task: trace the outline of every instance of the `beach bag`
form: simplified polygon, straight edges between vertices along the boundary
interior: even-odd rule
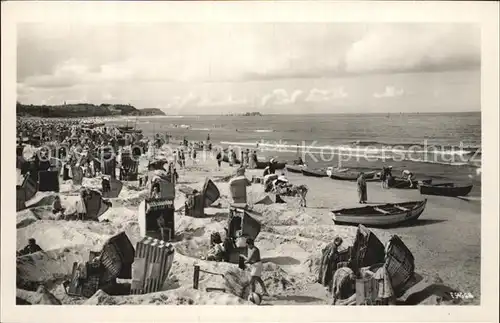
[[[173,246],[169,243],[159,240],[146,237],[136,244],[135,257],[132,267],[132,281],[130,294],[133,295],[157,292],[161,289],[167,278],[173,263],[175,251]]]
[[[77,186],[81,186],[82,184],[83,179],[84,175],[83,170],[80,166],[75,166],[71,168],[72,175],[72,179],[73,185]]]
[[[59,175],[57,171],[40,171],[38,174],[38,191],[45,192],[50,191],[55,192],[59,192]]]
[[[401,289],[414,275],[415,266],[414,261],[414,257],[412,253],[398,236],[394,234],[391,238],[388,243],[386,255],[385,267],[390,278],[392,287],[397,294]]]

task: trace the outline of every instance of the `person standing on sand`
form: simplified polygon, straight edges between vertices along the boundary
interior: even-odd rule
[[[222,151],[219,149],[216,156],[217,162],[217,170],[220,171],[221,169],[221,165],[223,157],[222,156]]]
[[[361,172],[357,180],[357,186],[359,199],[359,203],[364,204],[366,204],[367,200],[367,187],[365,178],[363,172]]]
[[[243,157],[244,165],[247,167],[249,167],[249,156],[250,152],[249,149],[246,149],[246,151],[244,151],[244,157],[243,155],[244,159]]]
[[[247,256],[241,255],[245,260],[245,264],[248,264],[250,268],[250,273],[251,277],[250,284],[252,292],[255,292],[256,288],[256,283],[260,284],[264,296],[268,296],[269,294],[263,281],[261,277],[262,268],[262,264],[260,255],[260,251],[254,244],[253,239],[247,237],[246,241],[248,249],[248,253]]]
[[[231,166],[232,167],[234,163],[233,152],[233,151],[231,148],[228,155],[229,162],[229,166]]]
[[[383,165],[380,178],[382,187],[383,189],[387,188],[387,168],[384,166]]]

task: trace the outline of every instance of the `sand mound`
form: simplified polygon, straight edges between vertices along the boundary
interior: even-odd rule
[[[32,211],[34,210],[27,209],[17,212],[16,220],[17,220],[16,226],[18,229],[21,228],[25,227],[39,220],[39,217]]]
[[[262,205],[258,204],[253,206],[252,209],[260,214],[262,216],[256,218],[263,224],[267,226],[285,225],[286,226],[295,225],[316,223],[317,219],[307,214],[305,210],[297,210],[297,208],[289,204],[286,203],[282,204]]]
[[[100,290],[84,303],[84,305],[122,305],[126,304],[145,305],[151,304],[158,305],[252,305],[249,302],[228,293],[216,292],[208,292],[186,288],[182,288],[174,291],[170,291],[154,293],[144,295],[124,296],[111,296]]]
[[[16,283],[17,287],[27,290],[36,290],[41,283],[48,288],[60,283],[71,275],[73,264],[75,262],[85,262],[88,258],[88,247],[81,245],[70,248],[64,248],[43,252],[39,252],[25,256],[17,257],[17,273]]]
[[[30,225],[17,230],[17,250],[25,246],[29,238],[35,238],[37,242],[43,250],[49,250],[81,245],[91,246],[97,249],[100,248],[107,239],[121,231],[125,231],[133,243],[138,240],[139,233],[138,226],[129,226],[124,228],[120,228],[109,223],[101,223],[93,221],[63,221],[41,220]]]

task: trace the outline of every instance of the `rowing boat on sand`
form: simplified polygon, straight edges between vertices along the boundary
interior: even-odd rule
[[[368,206],[336,210],[332,211],[333,215],[333,221],[337,224],[348,224],[357,225],[362,224],[366,226],[380,227],[389,226],[395,226],[404,223],[416,220],[423,212],[426,205],[427,199],[422,201],[418,201],[398,203],[391,203],[380,205]]]

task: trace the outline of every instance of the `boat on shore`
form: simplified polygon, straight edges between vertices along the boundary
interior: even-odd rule
[[[302,168],[302,173],[304,176],[313,177],[328,177],[327,173],[323,170],[322,170],[303,169]]]
[[[462,186],[458,186],[453,183],[443,183],[439,184],[423,184],[419,185],[420,193],[424,195],[435,195],[453,197],[463,196],[467,196],[471,192],[473,185]]]
[[[342,209],[332,211],[333,216],[332,219],[337,224],[357,225],[362,224],[366,226],[376,227],[395,226],[416,220],[424,211],[426,205],[427,199],[426,200],[398,203],[390,203],[381,205],[367,206],[354,208]]]
[[[269,164],[269,162],[265,161],[258,161],[257,160],[255,169],[265,169]],[[275,163],[275,169],[276,169],[280,170],[285,168],[286,166],[286,162],[279,162]]]
[[[417,189],[421,185],[429,185],[432,183],[432,179],[420,180],[421,181],[413,180],[413,186],[411,186],[409,181],[408,180],[408,179],[397,177],[393,177],[389,182],[389,187],[391,188],[406,189]]]
[[[352,171],[346,170],[348,171],[340,171],[342,172],[337,171],[333,171],[327,172],[329,176],[331,179],[347,181],[355,181],[359,178],[360,172]],[[364,173],[365,177],[366,180],[370,180],[374,179],[376,171],[372,171],[370,172]]]
[[[295,173],[302,173],[302,170],[306,168],[306,166],[304,165],[286,165],[285,167],[288,172]]]

